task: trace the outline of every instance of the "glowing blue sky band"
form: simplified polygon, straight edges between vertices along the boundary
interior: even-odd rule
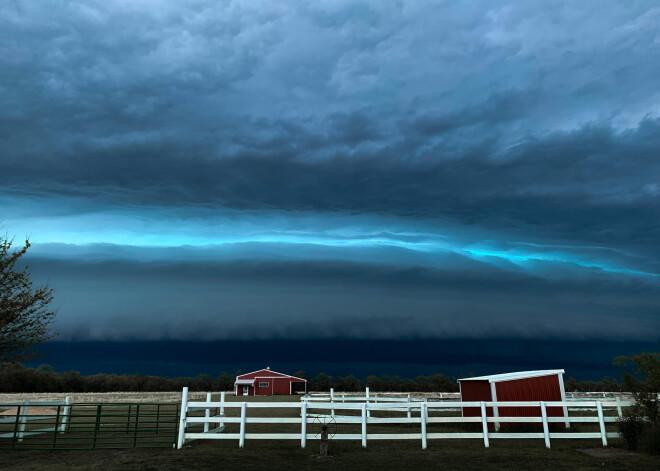
[[[113,231],[102,233],[67,233],[63,232],[51,233],[46,237],[39,237],[38,243],[65,243],[77,245],[110,244],[137,247],[203,247],[216,248],[250,243],[265,244],[299,245],[342,248],[347,250],[363,248],[397,248],[422,253],[454,253],[487,263],[490,258],[513,263],[517,265],[523,265],[527,262],[543,262],[569,264],[585,268],[601,270],[605,272],[646,277],[660,277],[660,274],[627,268],[603,261],[588,259],[576,254],[564,252],[541,252],[516,250],[512,251],[497,250],[486,248],[475,248],[476,243],[458,244],[451,244],[442,236],[436,236],[442,240],[431,240],[426,238],[431,234],[416,234],[408,231],[407,236],[422,236],[420,241],[407,241],[381,237],[343,238],[320,237],[311,235],[303,236],[299,230],[296,234],[277,233],[277,235],[265,234],[242,237],[187,237],[155,234],[136,234],[129,231]],[[516,244],[534,247],[534,244]]]

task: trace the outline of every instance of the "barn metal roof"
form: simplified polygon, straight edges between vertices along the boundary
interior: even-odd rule
[[[499,374],[468,378],[459,379],[458,381],[464,381],[487,380],[490,382],[496,382],[534,377],[563,374],[566,372],[562,369],[557,369],[555,370],[544,370],[528,371]]]
[[[258,378],[282,378],[295,379],[301,381],[307,382],[307,379],[300,378],[282,373],[276,372],[271,370],[269,366],[267,368],[247,373],[242,374],[237,376],[237,381],[244,381],[243,377],[259,373],[264,372],[264,375],[259,375]],[[239,382],[234,384],[240,384]],[[270,375],[272,376],[265,376]]]
[[[235,381],[236,386],[237,385],[252,385],[255,383],[255,379],[239,379]]]

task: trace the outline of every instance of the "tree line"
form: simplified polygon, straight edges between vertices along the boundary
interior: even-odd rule
[[[233,391],[236,376],[242,374],[240,370],[233,375],[223,371],[214,378],[206,373],[197,376],[172,378],[137,374],[104,374],[82,375],[79,371],[56,372],[48,365],[42,365],[37,368],[29,368],[16,363],[0,365],[0,392],[7,393],[85,392],[153,392],[180,391],[185,385],[192,391]],[[332,376],[322,373],[312,377],[300,370],[293,375],[307,380],[308,392],[327,392],[333,387],[335,391],[352,392],[364,391],[365,387],[369,387],[371,392],[458,392],[459,388],[456,378],[439,374],[428,376],[420,375],[413,379],[387,375],[379,376],[371,375],[361,379],[354,375],[342,376]],[[600,381],[577,381],[570,377],[565,383],[566,391],[626,391],[625,385],[612,378],[605,377]]]

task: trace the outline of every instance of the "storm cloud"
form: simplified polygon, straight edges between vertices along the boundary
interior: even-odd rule
[[[57,287],[58,327],[66,340],[282,338],[426,338],[491,337],[658,340],[660,276],[660,28],[660,10],[651,2],[372,2],[353,0],[327,2],[107,1],[47,3],[17,0],[0,5],[0,220],[8,234],[31,236],[33,272]]]

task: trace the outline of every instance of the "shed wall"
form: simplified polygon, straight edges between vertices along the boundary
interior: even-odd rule
[[[461,401],[467,402],[474,401],[491,401],[491,395],[490,384],[488,380],[475,380],[473,381],[463,381],[460,386],[461,394]],[[481,411],[480,407],[464,407],[462,413],[464,417],[468,417],[481,416]],[[487,408],[487,416],[492,416],[492,408]]]
[[[495,383],[497,398],[498,401],[562,401],[559,375],[549,375],[515,380],[505,381]],[[540,407],[508,408],[510,407],[500,407],[498,411],[500,416],[507,417],[530,417],[541,416],[541,411]],[[560,417],[564,415],[562,407],[548,407],[547,412],[548,416]]]

